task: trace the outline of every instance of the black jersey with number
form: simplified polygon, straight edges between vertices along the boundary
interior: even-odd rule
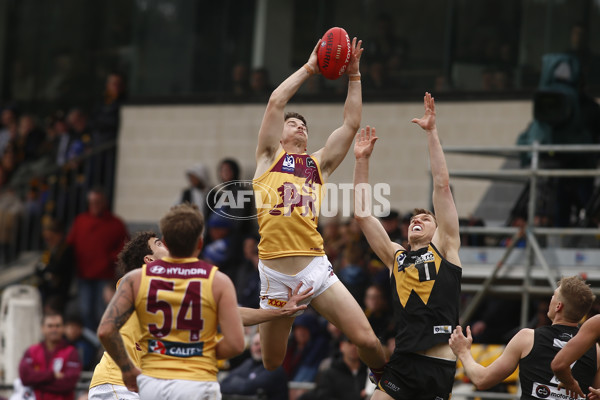
[[[555,356],[566,343],[577,334],[578,327],[558,325],[538,327],[534,332],[534,343],[532,349],[528,355],[520,360],[519,375],[522,392],[521,399],[569,399],[565,389],[558,389],[558,382],[551,368],[551,363]],[[571,367],[572,373],[584,393],[588,394],[588,387],[592,386],[597,369],[597,357],[595,344]]]
[[[430,245],[415,251],[400,250],[395,253],[392,273],[390,278],[393,297],[394,314],[398,325],[398,331],[396,337],[396,352],[413,352],[422,351],[441,343],[447,343],[454,327],[458,324],[462,269],[443,258],[434,245]]]

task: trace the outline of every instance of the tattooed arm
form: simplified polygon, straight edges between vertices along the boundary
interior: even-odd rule
[[[98,330],[98,336],[106,351],[119,367],[122,372],[124,382],[128,390],[138,392],[136,378],[142,371],[135,365],[128,354],[121,336],[119,330],[125,323],[135,310],[135,300],[139,286],[141,277],[141,270],[137,269],[124,276],[122,281],[107,308],[101,320]]]

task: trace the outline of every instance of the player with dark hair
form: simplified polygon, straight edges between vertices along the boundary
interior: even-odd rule
[[[168,250],[155,232],[145,231],[139,233],[125,245],[118,257],[118,269],[123,275],[144,265],[169,256]],[[110,356],[105,352],[101,360],[94,370],[88,395],[89,400],[107,400],[111,399],[132,400],[139,399],[139,394],[130,391],[125,387],[120,369]],[[238,308],[244,325],[255,325],[261,322],[284,316],[288,316],[306,308],[306,304],[298,307],[297,302],[302,300],[309,295],[310,289],[299,293],[300,285],[293,292],[289,289],[289,299],[282,309],[262,310],[242,307]],[[136,366],[140,367],[140,359],[145,350],[140,342],[142,334],[137,317],[130,317],[119,330],[124,342],[126,350]]]
[[[449,176],[435,121],[435,104],[432,96],[427,92],[424,98],[425,116],[411,120],[426,131],[433,182],[433,204],[436,214],[424,209],[416,209],[408,229],[409,250],[391,241],[380,221],[371,214],[371,202],[368,181],[369,160],[377,137],[374,129],[368,126],[356,135],[354,183],[355,187],[355,217],[373,250],[390,271],[394,313],[397,325],[396,348],[385,369],[373,399],[450,399],[456,368],[456,359],[447,342],[453,329],[458,323],[462,271],[458,253],[460,242],[458,217],[449,184]]]
[[[202,243],[204,221],[198,209],[187,204],[181,204],[172,208],[160,221],[160,228],[170,256],[150,263],[130,272],[124,276],[98,327],[98,335],[106,350],[122,371],[124,383],[129,390],[137,391],[139,385],[140,399],[200,399],[221,394],[217,380],[217,359],[226,359],[240,354],[244,348],[244,335],[240,316],[237,310],[235,290],[232,281],[216,267],[195,258]],[[141,371],[128,355],[119,331],[134,311],[143,332],[141,342],[147,345],[147,352],[141,356]],[[222,339],[218,339],[217,326],[221,327]]]
[[[450,346],[462,362],[467,376],[481,391],[501,383],[519,367],[519,378],[522,394],[520,399],[530,399],[549,398],[562,399],[577,398],[572,393],[560,388],[559,383],[550,366],[553,359],[562,347],[568,344],[578,331],[578,323],[589,310],[595,298],[589,286],[580,277],[574,276],[561,279],[550,302],[547,315],[552,321],[552,325],[531,329],[522,329],[512,338],[500,356],[493,363],[486,367],[477,363],[473,358],[470,350],[472,342],[470,327],[466,328],[467,336],[465,337],[460,326],[456,328],[450,339]],[[593,342],[568,368],[585,387],[598,384],[599,374],[599,352]],[[584,398],[584,393],[577,393]]]
[[[317,51],[322,41],[317,43],[307,63],[291,75],[272,92],[267,105],[259,132],[256,153],[257,166],[253,182],[258,210],[258,222],[261,239],[259,245],[259,270],[261,282],[261,308],[276,308],[286,296],[288,287],[295,287],[299,283],[314,287],[314,296],[308,300],[319,313],[342,330],[358,346],[361,359],[376,372],[380,372],[385,364],[384,351],[357,302],[333,273],[333,269],[324,252],[323,240],[317,228],[319,210],[322,198],[322,186],[343,160],[360,125],[362,110],[362,98],[359,63],[362,52],[362,41],[352,40],[350,59],[346,72],[349,77],[348,91],[344,108],[343,124],[330,135],[323,148],[309,155],[307,151],[308,130],[305,118],[298,113],[285,113],[286,105],[304,82],[318,72]],[[265,322],[260,326],[263,362],[267,369],[272,370],[280,366],[286,353],[288,339],[294,317]]]

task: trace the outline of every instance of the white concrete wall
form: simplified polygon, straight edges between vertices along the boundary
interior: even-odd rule
[[[241,163],[243,178],[252,178],[257,134],[264,110],[264,105],[195,105],[191,106],[126,106],[122,111],[122,125],[119,142],[115,212],[129,222],[155,222],[175,201],[186,184],[184,173],[186,168],[198,162],[203,162],[210,166],[216,184],[216,166],[223,157],[234,157]],[[430,202],[428,159],[425,135],[419,127],[410,123],[411,118],[423,116],[423,103],[419,99],[412,103],[372,103],[364,105],[362,125],[375,125],[379,138],[371,164],[371,182],[388,182],[391,186],[390,205],[404,213],[418,206],[428,206]],[[532,105],[530,101],[499,102],[445,102],[438,97],[437,108],[437,122],[442,145],[513,145],[519,133],[524,130],[532,118]],[[309,152],[314,152],[324,144],[328,135],[341,124],[343,104],[289,104],[288,109],[299,112],[307,118],[309,131]],[[452,183],[460,217],[467,216],[475,209],[490,182],[456,179]],[[449,169],[498,169],[503,162],[502,158],[447,155]],[[331,177],[330,182],[351,184],[354,161],[351,149],[345,160]]]

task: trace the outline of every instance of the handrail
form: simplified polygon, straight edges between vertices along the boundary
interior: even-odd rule
[[[555,275],[549,268],[535,235],[563,235],[568,236],[577,235],[600,236],[600,228],[564,228],[536,227],[534,218],[536,214],[537,178],[562,177],[600,177],[600,169],[557,169],[540,166],[540,154],[547,153],[600,153],[600,145],[585,144],[567,145],[542,145],[536,142],[531,145],[521,145],[492,147],[486,146],[444,146],[444,153],[509,157],[514,156],[518,157],[521,152],[531,152],[531,162],[529,166],[521,169],[510,169],[490,171],[472,170],[459,170],[449,171],[450,177],[459,178],[498,180],[523,183],[529,182],[530,191],[527,211],[528,215],[526,227],[522,231],[526,240],[526,266],[522,284],[518,289],[522,292],[521,325],[525,326],[529,301],[529,295],[538,292],[545,293],[555,287]],[[486,293],[492,291],[492,284],[513,247],[509,247],[502,258],[496,266],[493,274],[481,285],[474,298],[463,313],[461,320],[470,317],[476,307]],[[519,227],[476,227],[460,226],[460,233],[504,235],[518,235]],[[533,285],[531,278],[531,270],[534,266],[536,257],[546,273],[549,285],[546,289],[540,290]]]

